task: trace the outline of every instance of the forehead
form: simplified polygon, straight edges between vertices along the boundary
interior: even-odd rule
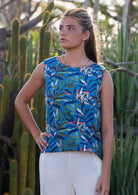
[[[60,22],[60,25],[64,25],[65,26],[70,25],[81,26],[77,20],[78,19],[68,16],[64,17],[63,17]]]

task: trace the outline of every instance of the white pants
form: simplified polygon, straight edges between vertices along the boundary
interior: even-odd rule
[[[40,154],[39,168],[40,174],[40,189],[41,195],[95,195],[95,191],[97,182],[100,175],[101,175],[102,169],[102,161],[97,155],[90,152],[74,152],[70,151],[68,152],[67,152],[44,153]]]

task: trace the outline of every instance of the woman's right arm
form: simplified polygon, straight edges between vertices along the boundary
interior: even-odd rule
[[[31,99],[44,84],[45,83],[44,74],[44,66],[43,62],[36,67],[27,83],[24,86],[20,91],[15,100],[15,106],[22,120],[27,127],[30,132],[38,145],[41,151],[43,151],[42,147],[46,148],[48,145],[44,138],[45,136],[49,137],[50,135],[47,133],[42,133],[33,117],[30,109],[28,105],[28,103]]]

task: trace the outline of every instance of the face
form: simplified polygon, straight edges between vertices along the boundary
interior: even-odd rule
[[[85,40],[87,40],[89,36],[89,31],[83,32],[82,30],[82,26],[78,23],[77,19],[70,17],[64,17],[61,21],[59,28],[59,38],[61,46],[65,49],[69,49],[81,47],[84,47]]]

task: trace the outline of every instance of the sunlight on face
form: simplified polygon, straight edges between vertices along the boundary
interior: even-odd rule
[[[72,33],[76,34],[78,33],[82,33],[82,26],[78,23],[77,19],[76,19],[72,17],[66,17],[62,18],[62,19],[59,26],[59,35],[63,34],[67,35]]]

